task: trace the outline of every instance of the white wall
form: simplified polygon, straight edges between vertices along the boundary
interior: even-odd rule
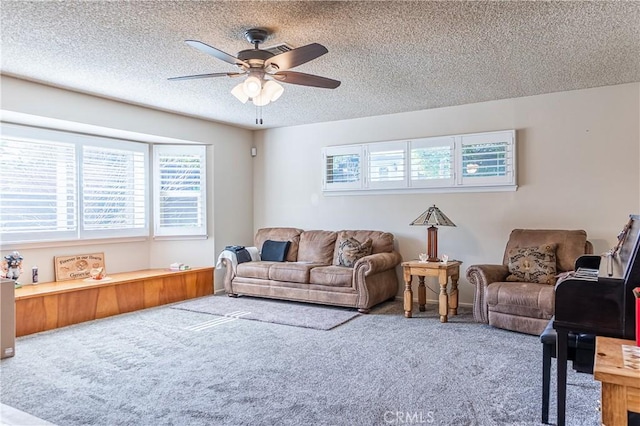
[[[441,227],[439,231],[439,252],[463,261],[462,276],[469,265],[480,263],[500,263],[509,233],[513,228],[585,229],[597,252],[601,253],[613,246],[630,213],[640,213],[640,83],[621,85],[375,117],[259,131],[254,135],[258,151],[254,171],[254,227],[291,226],[307,229],[376,229],[394,233],[403,259],[410,260],[426,249],[426,228],[407,225],[434,202],[458,225],[454,228]],[[514,192],[400,194],[396,195],[324,196],[321,190],[322,165],[321,148],[325,146],[499,130],[517,129],[518,190]],[[460,287],[461,303],[472,303],[473,287],[462,277]],[[435,292],[437,283],[433,282],[429,285]],[[427,298],[437,299],[432,292]]]
[[[1,109],[106,127],[211,144],[209,194],[211,239],[190,241],[154,241],[33,248],[20,248],[27,274],[33,264],[40,266],[40,281],[53,280],[53,256],[105,251],[107,267],[112,272],[164,266],[176,260],[196,266],[215,264],[215,256],[227,244],[251,244],[255,229],[265,226],[295,226],[305,229],[376,229],[394,232],[402,256],[409,260],[425,249],[426,229],[407,225],[434,202],[459,226],[439,229],[439,252],[464,261],[463,271],[471,264],[500,262],[509,231],[516,227],[547,228],[585,228],[598,253],[611,247],[628,214],[640,212],[640,87],[638,83],[392,115],[255,132],[73,92],[3,76]],[[321,150],[323,146],[497,130],[517,129],[519,185],[517,192],[344,196],[324,197],[321,190]],[[462,303],[471,303],[473,290],[464,277],[460,286]],[[252,143],[258,147],[258,156],[252,159],[249,154]],[[216,273],[216,289],[222,286],[221,273]]]
[[[29,284],[31,265],[38,265],[41,282],[54,280],[53,257],[104,251],[107,271],[112,273],[139,269],[167,267],[170,263],[178,261],[194,266],[209,266],[215,264],[217,254],[228,244],[251,243],[253,235],[252,160],[249,149],[252,145],[252,132],[248,130],[105,99],[51,87],[2,75],[0,82],[2,91],[1,106],[3,110],[171,138],[193,141],[208,144],[208,186],[209,218],[208,222],[209,238],[205,240],[171,241],[156,241],[150,240],[121,243],[81,245],[62,245],[55,247],[16,247],[24,258],[25,277],[24,282]],[[222,288],[222,277],[219,270],[216,274],[216,289]],[[8,251],[3,247],[3,256]]]

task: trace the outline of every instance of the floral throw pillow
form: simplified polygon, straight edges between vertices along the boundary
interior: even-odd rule
[[[338,254],[338,263],[340,266],[353,267],[358,260],[372,253],[372,242],[371,238],[368,238],[362,243],[352,237],[343,238],[339,243]]]
[[[538,247],[515,248],[509,251],[508,256],[509,260],[508,267],[510,274],[506,279],[507,281],[526,282],[549,284],[555,284],[556,280],[556,252],[557,244],[545,244]]]

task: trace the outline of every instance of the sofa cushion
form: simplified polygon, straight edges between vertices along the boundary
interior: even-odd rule
[[[300,235],[303,231],[297,228],[279,227],[275,227],[271,228],[262,228],[257,231],[254,240],[255,247],[261,248],[266,240],[281,241],[291,241],[286,260],[287,261],[294,262],[297,260],[298,246],[300,239]]]
[[[263,244],[261,251],[261,260],[265,261],[284,262],[287,256],[288,251],[291,243],[290,241],[280,241],[266,240]]]
[[[357,261],[363,257],[370,255],[372,251],[372,242],[371,238],[367,238],[365,241],[361,242],[352,237],[348,237],[343,233],[339,235],[338,252],[338,266],[353,267]]]
[[[556,252],[557,244],[544,244],[538,247],[515,248],[510,250],[508,266],[510,274],[506,279],[508,281],[529,282],[545,284],[554,284],[556,279]]]
[[[485,296],[489,311],[518,316],[533,318],[548,319],[552,317],[554,312],[555,291],[554,286],[536,283],[512,282],[495,282],[487,286]]]
[[[269,270],[269,279],[276,281],[300,283],[308,284],[310,281],[310,272],[314,266],[318,266],[317,264],[293,262],[286,262],[282,263],[276,263],[271,266]]]
[[[298,261],[315,263],[319,264],[330,265],[332,262],[337,234],[336,232],[330,231],[313,230],[311,231],[304,231],[300,236],[300,240],[298,252]]]
[[[236,271],[236,276],[240,277],[251,278],[264,279],[268,279],[269,275],[269,271],[270,267],[277,263],[265,261],[252,261],[238,264]]]
[[[310,283],[313,284],[338,287],[351,287],[352,285],[353,270],[354,269],[342,266],[322,266],[311,269],[310,278]]]

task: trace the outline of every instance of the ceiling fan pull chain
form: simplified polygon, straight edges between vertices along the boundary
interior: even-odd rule
[[[255,106],[256,114],[256,125],[260,124],[261,125],[263,124],[262,113],[262,106]]]

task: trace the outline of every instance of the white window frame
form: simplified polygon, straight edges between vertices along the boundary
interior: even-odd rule
[[[460,165],[460,169],[457,179],[457,184],[464,186],[481,186],[504,185],[511,185],[515,184],[515,132],[494,132],[489,133],[460,136],[459,147],[456,158]],[[499,143],[506,143],[505,172],[505,176],[468,177],[464,177],[462,168],[465,167],[463,159],[463,151],[465,146],[486,144],[489,145]]]
[[[442,192],[513,191],[517,190],[516,143],[516,130],[504,130],[492,132],[453,135],[407,140],[377,142],[354,145],[331,146],[323,148],[323,171],[322,188],[325,195],[338,195],[345,192],[356,195],[361,194],[411,192]],[[506,143],[505,174],[500,176],[465,177],[463,171],[463,146],[475,144],[491,144],[494,143]],[[451,146],[450,161],[452,172],[451,176],[440,179],[412,179],[411,150],[427,147],[437,147],[439,146]],[[371,152],[397,149],[401,147],[405,152],[404,178],[392,181],[372,181],[370,164]],[[360,155],[360,175],[358,180],[353,182],[330,182],[327,176],[328,164],[327,159],[333,155]]]
[[[366,160],[365,162],[366,182],[368,182],[368,188],[375,189],[403,188],[407,186],[407,180],[408,176],[407,171],[408,166],[407,151],[407,141],[395,141],[391,142],[385,142],[373,143],[363,146]],[[392,151],[398,151],[402,152],[402,160],[400,166],[403,172],[400,179],[391,179],[387,180],[374,178],[372,155],[379,153],[389,152]]]
[[[79,176],[79,188],[85,186],[83,181],[84,159],[84,147],[97,147],[109,150],[131,152],[142,156],[142,164],[138,164],[138,169],[133,172],[139,176],[131,184],[131,190],[135,192],[136,225],[126,228],[119,228],[115,227],[96,230],[85,229],[83,215],[79,215],[80,233],[80,239],[94,239],[140,237],[147,237],[149,232],[149,163],[149,148],[147,144],[137,142],[113,140],[100,137],[83,135],[80,139],[81,144],[78,148]],[[80,212],[84,211],[82,199],[82,190],[79,190]]]
[[[3,144],[5,140],[21,143],[21,142],[48,145],[56,145],[60,148],[65,148],[66,154],[72,156],[72,164],[63,164],[68,168],[73,169],[69,173],[70,186],[72,187],[72,193],[65,193],[62,199],[58,199],[56,204],[65,202],[64,198],[72,197],[72,215],[64,215],[57,209],[56,214],[59,219],[65,221],[70,220],[74,222],[65,230],[59,229],[55,230],[49,229],[42,231],[32,230],[28,231],[12,232],[0,228],[1,236],[0,241],[3,245],[12,242],[23,242],[69,240],[76,239],[78,235],[80,218],[79,219],[78,194],[79,187],[78,178],[78,150],[73,135],[44,129],[30,128],[2,123],[1,127]],[[3,178],[3,185],[12,181],[12,177]],[[4,217],[0,212],[0,222]],[[4,156],[3,160],[12,160]],[[1,152],[7,149],[3,146]],[[64,171],[60,170],[58,176]],[[22,154],[26,154],[23,149]]]
[[[365,153],[362,145],[350,145],[346,146],[336,146],[324,148],[322,152],[323,170],[323,189],[326,191],[341,191],[362,189],[366,183],[365,179],[366,169]],[[359,173],[358,178],[353,181],[345,182],[333,182],[330,176],[327,175],[328,165],[328,157],[348,155],[357,156],[359,159]]]
[[[179,145],[181,146],[160,144],[153,146],[153,181],[154,203],[154,238],[171,237],[207,237],[207,212],[206,169],[206,146],[202,145]],[[195,157],[199,158],[199,170],[201,178],[198,191],[180,191],[183,195],[199,198],[199,210],[196,222],[186,226],[180,226],[174,227],[162,226],[161,216],[163,207],[161,203],[162,198],[160,158],[162,155],[175,156],[185,155],[189,157]]]
[[[456,165],[455,157],[453,154],[455,151],[455,137],[444,137],[442,138],[427,138],[414,140],[409,142],[409,156],[411,159],[414,149],[444,147],[450,147],[450,152],[451,174],[448,178],[432,179],[413,179],[413,173],[412,162],[409,163],[409,176],[408,174],[410,188],[428,188],[451,187],[455,185]]]
[[[148,162],[149,150],[148,145],[136,142],[124,141],[89,135],[3,123],[1,123],[3,138],[22,140],[26,141],[59,143],[68,146],[73,146],[75,151],[75,183],[76,187],[74,204],[75,214],[75,226],[73,230],[61,232],[53,231],[45,233],[24,232],[20,233],[3,232],[2,239],[2,246],[17,243],[27,243],[61,241],[81,241],[95,239],[131,237],[148,237],[149,232],[148,215],[149,217]],[[141,152],[144,156],[144,171],[140,177],[144,182],[144,223],[140,226],[121,229],[110,229],[90,231],[83,230],[82,208],[82,175],[83,165],[82,152],[84,146],[118,148],[133,152]]]

